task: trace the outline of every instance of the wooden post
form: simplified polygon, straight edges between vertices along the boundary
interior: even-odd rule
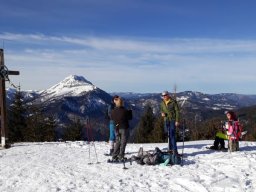
[[[4,96],[5,92],[5,80],[1,75],[0,84],[0,104],[1,112],[0,116],[1,124],[1,143],[2,147],[6,147],[5,146],[6,129],[6,110],[4,110],[6,107],[6,97]],[[0,49],[0,67],[4,66],[4,60],[3,49]]]
[[[177,91],[177,85],[175,83],[174,86],[173,90],[174,92],[173,96],[176,101],[177,98],[177,93],[176,95]]]
[[[8,147],[6,141],[7,139],[8,141],[8,126],[7,121],[6,104],[6,97],[5,82],[8,78],[8,75],[19,75],[19,71],[9,71],[5,65],[4,64],[4,53],[3,49],[0,49],[0,112],[1,130],[1,143],[2,147]]]

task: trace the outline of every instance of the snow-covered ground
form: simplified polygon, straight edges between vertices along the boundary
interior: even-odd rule
[[[104,153],[108,152],[108,144],[104,142],[99,142],[91,143],[90,147],[90,161],[89,159],[89,144],[83,142],[49,143],[18,143],[14,145],[9,149],[0,150],[0,192],[34,192],[41,191],[45,192],[72,191],[90,192],[94,191],[115,192],[123,191],[136,192],[156,192],[175,191],[184,192],[188,191],[199,192],[256,192],[256,142],[246,142],[244,141],[240,143],[240,151],[231,153],[227,152],[219,152],[208,150],[205,147],[212,144],[214,141],[194,141],[192,142],[185,142],[184,155],[184,166],[175,165],[166,167],[160,166],[145,166],[140,165],[135,162],[131,165],[126,163],[127,169],[123,169],[123,164],[110,164],[106,162],[109,157],[105,156]],[[136,155],[141,144],[128,144],[127,149],[127,156]],[[163,150],[167,144],[144,144],[142,145],[145,150],[153,150],[156,146]],[[95,146],[99,163],[97,164],[94,148]],[[181,153],[182,143],[178,143],[179,149]],[[88,164],[91,160],[93,164]]]

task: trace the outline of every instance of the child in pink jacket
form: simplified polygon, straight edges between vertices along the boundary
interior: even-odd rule
[[[230,152],[233,151],[238,151],[239,149],[239,139],[241,135],[241,127],[237,118],[234,112],[232,111],[228,111],[226,114],[228,120],[225,125],[225,129],[226,127],[229,142],[228,144],[228,148]]]

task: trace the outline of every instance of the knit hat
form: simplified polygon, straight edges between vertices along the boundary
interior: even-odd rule
[[[162,97],[163,96],[169,95],[169,92],[167,91],[163,91],[162,93]]]
[[[118,95],[114,95],[112,98],[112,101],[114,101],[114,100],[119,98],[119,96]]]

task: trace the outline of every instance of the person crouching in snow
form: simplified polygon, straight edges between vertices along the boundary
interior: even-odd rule
[[[222,130],[217,132],[213,146],[210,147],[210,149],[219,150],[225,150],[225,141],[223,140],[228,140],[228,146],[230,150],[231,151],[235,151],[239,150],[239,144],[238,142],[241,136],[241,131],[242,129],[237,118],[235,113],[232,111],[228,111],[224,114],[226,114],[227,120],[222,128]]]

